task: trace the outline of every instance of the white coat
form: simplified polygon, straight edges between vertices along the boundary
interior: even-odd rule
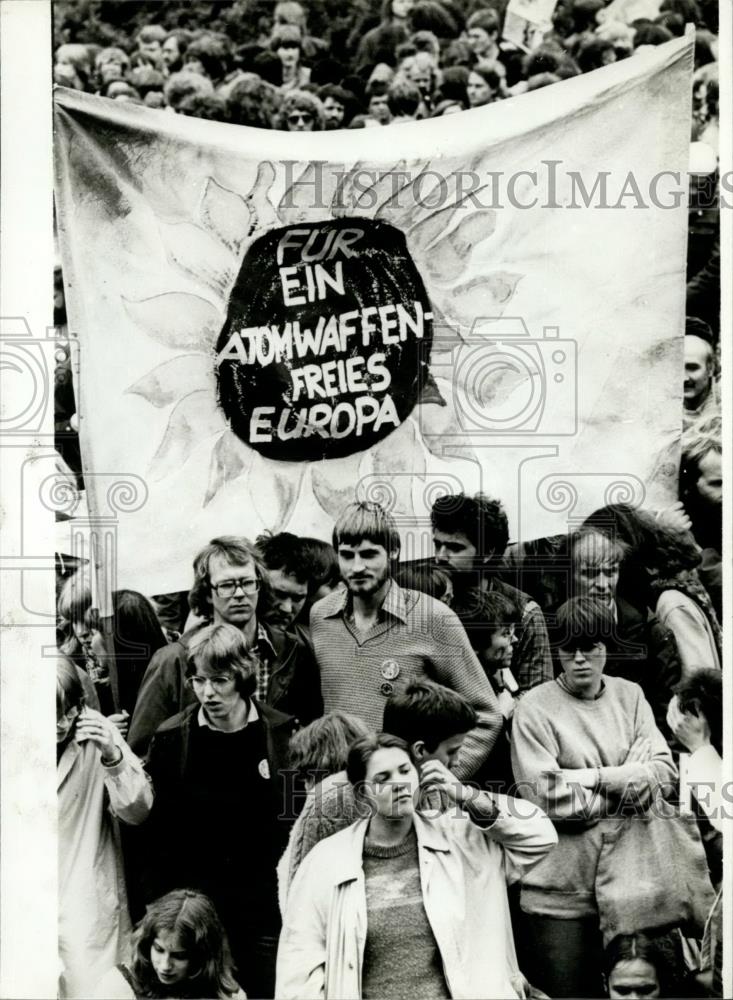
[[[100,749],[91,741],[77,742],[73,738],[65,749],[57,766],[59,905],[59,955],[62,968],[60,990],[61,997],[88,997],[102,975],[119,962],[127,960],[131,928],[115,816],[131,824],[138,824],[146,818],[153,801],[153,790],[140,762],[120,736],[116,741],[123,755],[122,761],[114,767],[102,766]],[[85,714],[98,714],[87,708]]]
[[[501,814],[489,828],[480,827],[454,808],[433,820],[416,814],[415,823],[424,907],[440,953],[449,992],[453,998],[515,998],[523,995],[523,981],[516,962],[506,886],[544,858],[558,841],[555,829],[543,812],[527,802],[496,795]],[[278,952],[276,996],[279,1000],[358,1000],[361,996],[362,968],[367,929],[366,897],[362,858],[368,820],[364,819],[320,842],[302,862],[290,890]]]

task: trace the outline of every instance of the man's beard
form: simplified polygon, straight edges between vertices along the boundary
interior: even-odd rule
[[[346,582],[350,593],[362,596],[370,596],[377,592],[391,577],[391,573],[389,567],[378,577],[374,578],[370,578],[353,586],[350,580]]]

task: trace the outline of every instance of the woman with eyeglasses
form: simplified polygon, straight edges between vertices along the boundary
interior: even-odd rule
[[[603,675],[616,624],[609,605],[580,596],[564,603],[557,612],[559,676],[524,693],[513,714],[512,762],[515,779],[524,796],[545,810],[558,828],[559,844],[551,859],[530,872],[522,884],[521,907],[524,912],[526,956],[523,969],[532,983],[552,997],[602,997],[602,950],[598,896],[602,878],[604,893],[612,879],[623,879],[626,873],[614,871],[603,834],[610,826],[635,822],[631,812],[645,809],[660,786],[673,787],[677,774],[669,747],[656,726],[651,709],[638,685],[619,677]],[[660,884],[665,875],[650,868],[645,877]]]
[[[212,902],[204,895],[189,889],[173,891],[150,905],[134,933],[131,962],[124,964],[120,963],[100,980],[92,996],[101,1000],[135,1000],[141,998],[167,998],[213,1000],[246,1000],[246,996],[236,981],[227,937]]]
[[[195,702],[159,726],[150,746],[147,768],[155,789],[155,804],[147,826],[146,867],[142,874],[143,894],[148,901],[182,885],[209,895],[225,927],[242,987],[254,997],[273,997],[275,952],[280,925],[275,868],[288,839],[289,825],[285,817],[294,810],[285,802],[288,747],[295,720],[254,698],[257,682],[256,666],[242,631],[232,623],[220,622],[203,627],[188,642],[185,680]],[[218,587],[217,601],[245,599],[241,579],[225,580],[222,589],[214,571],[213,587]],[[234,594],[225,597],[232,583]]]
[[[59,957],[61,966],[60,997],[87,997],[103,972],[126,956],[131,928],[116,823],[117,817],[130,824],[142,823],[150,809],[154,794],[140,762],[132,753],[112,721],[87,706],[77,666],[65,656],[59,654],[56,666],[56,718],[57,758],[59,915]]]

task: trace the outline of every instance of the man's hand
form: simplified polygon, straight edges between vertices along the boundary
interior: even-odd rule
[[[103,762],[109,763],[117,759],[121,755],[115,738],[116,728],[113,722],[103,716],[83,711],[77,720],[75,737],[78,743],[89,739],[100,748]]]
[[[651,742],[649,738],[645,737],[639,737],[634,742],[629,750],[625,760],[625,764],[634,763],[640,763],[644,764],[651,761],[652,755]]]
[[[438,789],[444,793],[452,803],[461,806],[470,800],[472,789],[462,784],[451,771],[439,761],[434,759],[426,762],[420,769],[420,782],[422,790]]]
[[[710,727],[704,716],[697,716],[680,711],[676,695],[671,699],[668,709],[666,719],[669,726],[675,737],[692,753],[704,746],[710,745]]]

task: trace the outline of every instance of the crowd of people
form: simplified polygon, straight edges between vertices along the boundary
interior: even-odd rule
[[[68,998],[199,997],[722,997],[722,830],[726,806],[722,785],[722,452],[719,390],[720,260],[714,200],[693,177],[684,366],[681,461],[677,502],[657,512],[619,503],[600,508],[565,536],[512,542],[504,505],[482,494],[439,496],[431,511],[434,558],[401,562],[399,534],[390,513],[374,503],[348,503],[334,525],[332,543],[282,532],[249,539],[245,519],[192,555],[190,590],[173,594],[112,593],[112,618],[100,618],[88,567],[58,562],[57,756],[59,815],[59,994]],[[389,0],[174,3],[116,5],[126,15],[106,22],[104,3],[55,3],[55,83],[116,100],[235,124],[300,131],[369,127],[460,112],[583,74],[696,27],[692,149],[717,151],[717,3],[707,0],[649,0],[647,16],[626,24],[620,0],[558,0],[551,30],[526,50],[504,38],[505,0]],[[83,486],[67,355],[57,354],[56,447]],[[56,324],[65,323],[61,273],[57,273]]]
[[[400,537],[391,515],[375,502],[348,503],[334,525],[332,544],[287,533],[217,537],[194,556],[190,592],[149,596],[128,590],[113,593],[113,618],[100,620],[85,567],[65,579],[59,594],[57,690],[61,995],[68,997],[324,997],[720,996],[723,795],[721,629],[713,601],[703,583],[702,554],[679,502],[657,513],[617,504],[595,511],[578,530],[552,540],[552,558],[509,543],[506,511],[497,499],[459,494],[436,498],[431,515],[435,558],[400,563]]]
[[[717,3],[712,0],[648,0],[645,16],[626,23],[620,0],[558,0],[549,32],[529,39],[532,47],[503,38],[503,22],[508,0],[356,0],[350,4],[304,3],[288,0],[258,7],[256,3],[198,4],[158,3],[159,15],[146,21],[142,13],[129,34],[87,13],[83,20],[67,0],[56,5],[54,81],[59,84],[118,100],[193,116],[243,125],[298,131],[368,127],[451,114],[523,93],[590,71],[681,35],[689,23],[696,25],[693,137],[717,150],[718,108]],[[314,6],[320,34],[311,33],[309,10]]]

